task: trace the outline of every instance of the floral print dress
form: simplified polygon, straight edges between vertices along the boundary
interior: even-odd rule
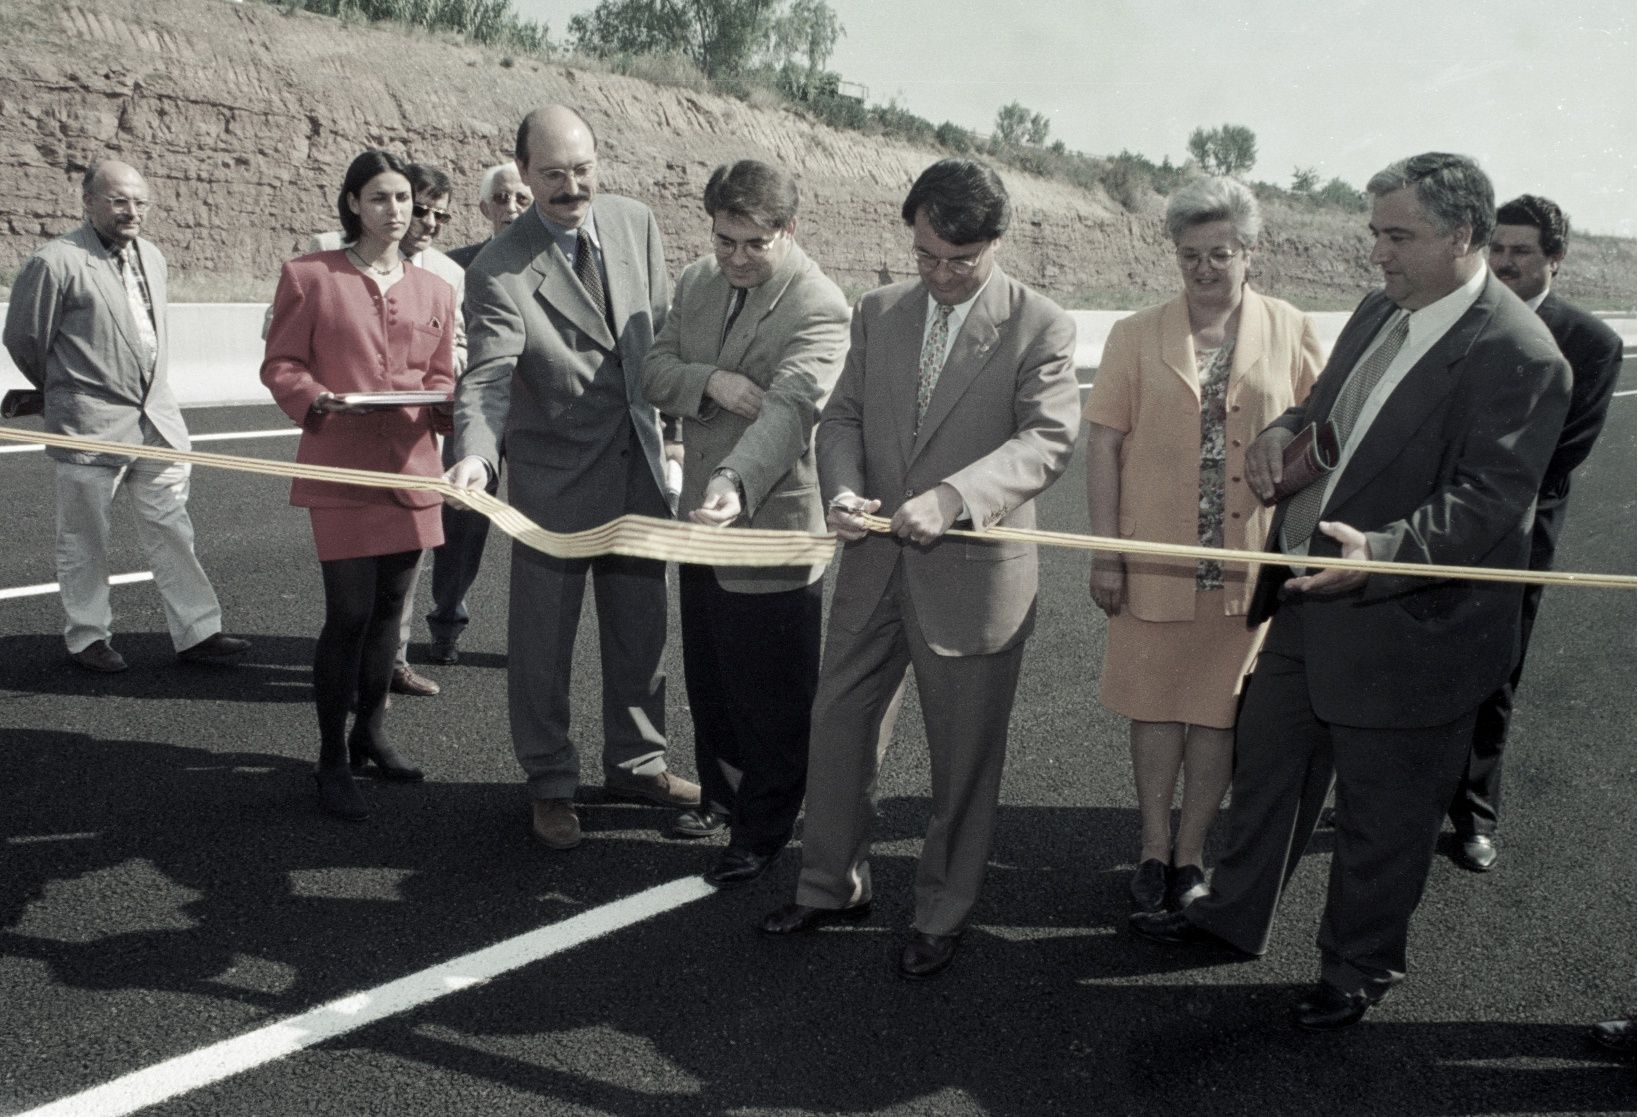
[[[1222,548],[1224,539],[1226,449],[1225,429],[1227,385],[1232,362],[1235,339],[1231,338],[1217,349],[1196,349],[1196,365],[1200,388],[1201,412],[1201,453],[1198,522],[1198,538],[1200,546]],[[1223,565],[1218,560],[1200,560],[1196,566],[1196,592],[1223,588]]]

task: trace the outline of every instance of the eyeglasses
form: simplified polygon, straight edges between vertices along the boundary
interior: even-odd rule
[[[129,208],[139,212],[148,210],[152,204],[149,199],[137,199],[120,196],[103,196],[102,200],[113,209]]]
[[[938,257],[918,247],[912,250],[911,256],[919,272],[926,276],[936,272],[940,264],[946,266],[952,275],[963,278],[971,277],[976,271],[983,257],[984,249],[970,256],[958,257]]]
[[[1219,248],[1203,255],[1192,250],[1177,250],[1175,254],[1180,266],[1185,270],[1195,270],[1203,261],[1216,270],[1226,270],[1244,250],[1231,250]]]
[[[533,197],[531,193],[526,191],[506,192],[502,191],[491,194],[489,199],[494,206],[505,206],[510,202],[515,204],[518,208],[525,208],[533,203]]]
[[[748,257],[755,259],[764,258],[780,234],[776,234],[771,238],[759,238],[744,240],[736,240],[721,234],[713,234],[714,251],[720,258],[731,258],[737,250],[743,249]]]
[[[452,220],[452,212],[445,210],[437,209],[421,203],[414,203],[411,207],[412,213],[416,219],[426,220],[430,217],[439,224],[446,223]]]
[[[539,176],[548,183],[565,183],[571,178],[584,183],[594,177],[596,169],[596,161],[589,161],[569,168],[557,167],[541,168],[538,172]]]

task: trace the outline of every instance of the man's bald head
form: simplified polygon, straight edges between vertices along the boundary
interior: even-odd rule
[[[536,206],[547,219],[569,228],[576,228],[584,221],[597,186],[596,139],[590,125],[578,112],[564,105],[549,105],[534,110],[524,117],[517,131],[516,161],[524,182],[532,191]]]
[[[118,248],[126,247],[137,239],[151,203],[151,197],[145,180],[134,167],[122,161],[107,159],[98,161],[88,167],[83,179],[83,203],[87,219],[104,239]]]

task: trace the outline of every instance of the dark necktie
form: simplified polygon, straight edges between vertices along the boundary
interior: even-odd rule
[[[152,313],[135,258],[137,248],[133,244],[115,253],[130,309],[137,331],[144,359],[143,376],[144,384],[155,363],[157,352],[157,339]]]
[[[730,308],[723,329],[722,342],[725,342],[727,337],[743,308],[747,297],[748,289],[744,288],[733,288],[730,303]]]
[[[609,319],[606,294],[591,241],[584,229],[578,231],[574,271],[577,278],[585,289],[600,318]]]
[[[1366,401],[1399,352],[1408,336],[1409,314],[1402,314],[1382,343],[1367,360],[1354,370],[1342,388],[1329,416],[1335,430],[1338,446],[1346,448],[1349,437]],[[1322,475],[1292,497],[1281,531],[1281,547],[1288,553],[1295,553],[1307,544],[1318,525],[1327,487],[1326,477]]]

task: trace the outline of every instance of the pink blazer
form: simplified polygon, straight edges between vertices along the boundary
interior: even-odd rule
[[[429,407],[397,408],[361,415],[312,412],[311,405],[322,392],[433,390],[449,394],[453,390],[454,298],[449,283],[405,261],[403,278],[384,294],[350,263],[344,250],[303,255],[284,264],[274,301],[261,378],[280,407],[303,429],[297,453],[298,463],[434,477],[442,472]],[[378,489],[299,479],[292,482],[291,504],[306,507],[344,507],[388,502],[419,509],[441,503],[433,493]]]

